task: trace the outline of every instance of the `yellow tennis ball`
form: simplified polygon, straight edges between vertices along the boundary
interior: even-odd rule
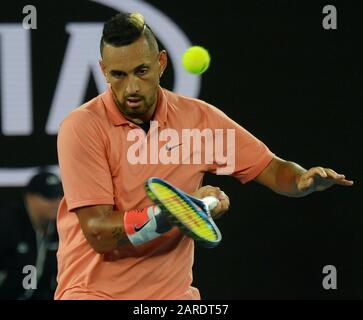
[[[207,70],[210,64],[211,59],[208,51],[204,48],[200,46],[192,46],[185,51],[182,57],[182,63],[184,68],[189,72],[195,74],[201,74]]]

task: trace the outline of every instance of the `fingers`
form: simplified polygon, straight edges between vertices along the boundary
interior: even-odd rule
[[[220,200],[221,209],[220,209],[222,213],[223,211],[223,213],[227,211],[228,211],[228,210],[230,206],[230,202],[228,197],[227,196],[224,200]]]
[[[336,184],[344,186],[350,186],[354,184],[354,182],[350,180],[345,179],[345,175],[344,174],[340,174],[329,168],[324,168],[325,171],[327,175],[327,178],[330,179],[330,180],[332,184]]]
[[[221,191],[222,192],[219,187],[215,187],[208,185],[206,185],[197,190],[197,191],[195,194],[197,198],[203,198],[209,196],[215,196],[218,200],[221,195]]]
[[[222,192],[222,198],[219,198],[220,200],[217,207],[211,213],[213,218],[216,219],[220,217],[229,210],[230,205],[230,201],[227,195],[224,194],[224,192]]]
[[[312,177],[308,177],[306,178],[301,180],[299,185],[299,189],[303,191],[307,189],[308,189],[313,186],[314,182],[314,179]]]
[[[345,178],[345,175],[336,173],[335,171],[329,168],[325,168],[326,174],[327,172],[328,177],[330,177],[334,179],[340,179]]]
[[[218,198],[219,200],[218,204],[216,208],[219,211],[225,212],[226,211],[230,208],[229,207],[230,204],[228,196],[222,191],[222,195]]]
[[[216,208],[213,209],[210,213],[213,219],[217,219],[221,217],[222,215],[228,211],[230,205],[229,200],[229,199],[225,198],[227,199],[221,200],[220,200]]]
[[[321,176],[322,178],[326,178],[329,176],[323,167],[315,167],[313,168],[312,168],[306,172],[306,178],[309,178],[314,176],[317,175]]]
[[[224,200],[228,198],[228,196],[222,191],[221,191],[218,196],[219,201],[220,200]]]
[[[198,192],[194,193],[194,196],[200,199],[209,196],[213,196],[217,198],[219,200],[217,206],[210,212],[213,218],[217,218],[219,217],[228,210],[230,205],[229,198],[219,187],[215,187],[208,185],[206,185],[197,190],[197,191]]]
[[[330,168],[317,167],[313,167],[306,172],[302,175],[298,185],[298,189],[304,191],[311,189],[315,191],[323,191],[335,184],[343,186],[351,186],[355,183],[353,181],[345,179],[345,175],[337,172]]]
[[[343,177],[342,179],[338,179],[334,181],[334,183],[339,185],[346,186],[352,186],[354,183],[354,181],[344,179]]]
[[[323,178],[330,178],[341,182],[345,181],[344,182],[345,185],[347,181],[350,181],[350,183],[353,183],[353,181],[347,180],[345,180],[345,176],[344,174],[340,174],[333,170],[334,169],[319,167],[315,167],[313,168],[312,168],[305,173],[305,177],[308,178],[313,177],[316,175],[317,175]]]
[[[346,186],[350,186],[354,184],[355,183],[351,180],[347,180],[345,179],[345,175],[343,174],[336,173],[335,171],[329,168],[327,168],[325,169],[329,177],[333,178],[335,180],[335,184],[343,185]]]

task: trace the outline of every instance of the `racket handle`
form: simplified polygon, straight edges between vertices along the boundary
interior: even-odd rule
[[[208,196],[202,199],[202,201],[207,205],[208,209],[208,210],[212,210],[217,206],[219,201],[216,197],[212,196]]]

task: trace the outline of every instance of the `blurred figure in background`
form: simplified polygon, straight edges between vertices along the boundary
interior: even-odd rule
[[[56,282],[57,269],[56,254],[58,246],[58,237],[55,222],[58,207],[63,194],[62,184],[58,176],[48,172],[40,172],[31,178],[26,187],[23,196],[18,202],[0,208],[0,299],[53,299]],[[24,283],[30,283],[25,279],[31,272],[23,267],[31,265],[36,272],[36,289],[24,288]]]

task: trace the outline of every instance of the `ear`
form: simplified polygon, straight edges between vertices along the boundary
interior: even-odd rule
[[[104,64],[102,59],[99,60],[99,65],[101,70],[104,75],[107,82],[108,83],[109,83],[108,78],[108,73],[106,72],[106,68]]]
[[[161,77],[167,66],[168,59],[167,54],[168,53],[164,50],[162,50],[159,54],[159,62],[160,68],[159,73],[160,77]]]

